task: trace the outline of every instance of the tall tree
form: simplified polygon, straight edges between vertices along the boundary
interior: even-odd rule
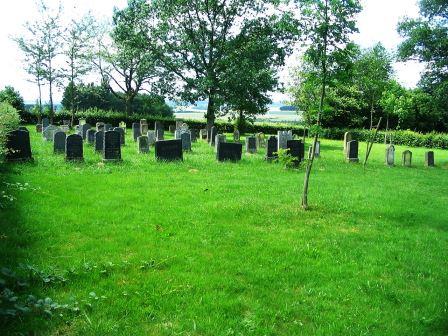
[[[299,4],[301,11],[301,17],[303,24],[302,32],[307,49],[305,53],[315,67],[319,69],[319,77],[321,90],[320,94],[319,105],[315,121],[311,158],[308,160],[305,174],[302,201],[302,208],[308,209],[308,193],[310,176],[314,160],[314,156],[319,133],[320,119],[323,112],[325,103],[328,74],[337,62],[337,56],[340,52],[349,43],[351,34],[357,31],[355,16],[362,9],[358,0],[302,0]]]
[[[107,84],[112,93],[118,98],[124,100],[127,115],[132,114],[132,102],[140,91],[153,89],[162,84],[162,80],[158,81],[159,75],[156,62],[152,52],[147,48],[150,35],[149,25],[147,21],[150,11],[150,7],[145,0],[129,0],[126,8],[120,10],[114,9],[113,21],[110,44],[102,46],[99,58],[94,59],[95,64],[102,74],[103,83]]]
[[[269,6],[279,1],[272,0],[265,1],[257,0],[154,0],[152,4],[154,33],[155,38],[150,45],[168,73],[174,74],[181,84],[177,88],[182,100],[192,102],[201,99],[209,100],[206,115],[208,129],[213,125],[219,109],[226,103],[234,107],[247,109],[240,103],[256,96],[252,93],[256,92],[258,102],[264,104],[266,100],[263,92],[268,88],[273,86],[272,76],[268,74],[271,66],[284,57],[277,48],[282,42],[280,38],[276,41],[270,40],[266,47],[270,52],[263,51],[257,57],[265,57],[251,63],[249,49],[256,44],[259,51],[262,46],[258,42],[265,41],[277,31],[275,27],[281,18],[272,11],[268,11]],[[236,70],[249,80],[256,79],[252,83],[253,87],[244,87],[242,92],[247,96],[243,99],[235,93],[238,88],[235,82],[226,87],[224,83],[230,81],[229,75],[235,75],[228,70]],[[255,78],[265,71],[265,80]],[[255,68],[255,73],[251,76],[248,71]],[[244,68],[245,64],[249,66],[247,73]],[[234,92],[229,92],[232,86]]]
[[[64,93],[66,101],[64,105],[68,107],[72,114],[72,125],[74,121],[74,116],[77,108],[76,99],[76,86],[85,75],[91,70],[92,66],[88,56],[93,47],[94,29],[94,19],[91,15],[87,15],[79,20],[72,20],[63,37],[65,44],[65,48],[63,52],[65,57],[64,77],[68,80],[68,84]]]

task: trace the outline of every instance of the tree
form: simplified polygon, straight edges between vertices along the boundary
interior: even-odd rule
[[[314,139],[312,147],[311,158],[308,160],[305,175],[302,199],[302,208],[308,209],[308,199],[309,179],[313,164],[316,145],[318,139],[321,114],[323,113],[326,95],[326,91],[329,71],[331,71],[336,63],[338,54],[344,49],[347,44],[352,33],[357,31],[355,19],[355,15],[360,12],[361,8],[358,0],[304,0],[300,1],[301,17],[303,24],[302,34],[307,47],[305,54],[313,65],[319,70],[319,80],[321,89],[318,109],[314,129]]]
[[[254,106],[248,106],[250,99],[255,97],[257,109],[267,101],[264,93],[266,88],[273,87],[272,77],[269,73],[271,67],[275,65],[277,60],[282,61],[283,54],[277,49],[281,44],[281,39],[273,40],[269,38],[277,34],[282,18],[267,12],[267,8],[278,1],[246,0],[211,1],[189,0],[154,0],[152,7],[153,36],[157,38],[150,41],[151,49],[161,62],[167,73],[173,74],[180,83],[176,90],[182,100],[192,102],[202,99],[208,99],[206,116],[208,129],[213,125],[219,109],[224,105],[241,110],[249,110]],[[244,79],[255,80],[248,86],[242,87],[241,95],[236,91],[241,89],[234,80],[237,74],[231,71],[236,70]],[[262,51],[252,63],[253,50]],[[261,41],[269,41],[266,47],[270,52],[263,51]],[[256,69],[254,73],[250,75],[250,69]],[[244,65],[250,67],[245,70]],[[267,72],[261,76],[263,71]]]
[[[433,109],[438,109],[431,114],[439,114],[443,117],[437,124],[446,130],[448,126],[448,114],[446,108],[448,100],[448,2],[444,0],[420,0],[420,18],[414,19],[407,18],[398,24],[398,31],[401,36],[405,38],[398,48],[398,58],[403,61],[412,60],[416,60],[427,65],[420,81],[419,86],[423,91],[431,95],[434,101]]]
[[[139,92],[143,90],[149,90],[145,86],[151,85],[154,89],[159,78],[159,74],[157,70],[157,63],[154,58],[152,52],[147,48],[150,31],[147,23],[147,19],[149,15],[150,7],[145,0],[129,0],[127,7],[122,10],[114,9],[113,24],[111,35],[112,40],[110,46],[103,46],[101,52],[101,57],[94,61],[102,76],[103,82],[107,84],[111,92],[118,98],[124,101],[127,115],[132,114],[132,102]]]
[[[72,20],[63,37],[65,44],[65,48],[63,52],[65,57],[66,66],[64,70],[64,77],[68,80],[68,84],[64,93],[64,106],[68,107],[72,114],[72,125],[74,122],[74,117],[77,107],[77,101],[76,83],[78,82],[91,70],[92,66],[88,56],[93,46],[92,40],[94,36],[94,31],[92,28],[94,25],[94,19],[91,15],[87,15],[78,21]]]
[[[19,112],[19,114],[25,112],[25,107],[23,98],[18,91],[17,91],[11,86],[5,86],[5,88],[4,89],[0,91],[0,102],[7,103],[9,104]]]

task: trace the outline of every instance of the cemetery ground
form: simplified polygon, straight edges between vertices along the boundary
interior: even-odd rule
[[[199,140],[181,163],[155,162],[153,146],[149,155],[139,154],[128,130],[121,163],[101,163],[101,156],[84,144],[84,163],[66,163],[62,155],[53,155],[53,144],[44,140],[29,126],[35,162],[3,167],[1,190],[13,197],[0,211],[0,263],[27,278],[28,287],[18,288],[19,297],[30,294],[78,309],[48,309],[53,317],[35,314],[0,325],[4,334],[34,331],[39,335],[446,335],[448,331],[448,150],[435,150],[436,168],[424,168],[424,148],[413,148],[413,168],[401,167],[401,152],[408,147],[396,146],[396,166],[390,169],[384,165],[385,145],[375,144],[367,168],[343,162],[342,141],[322,140],[321,157],[315,161],[310,190],[310,212],[299,209],[304,170],[287,170],[277,163],[264,161],[264,150],[254,155],[245,154],[239,163],[218,163],[212,147]],[[360,159],[364,157],[365,146],[360,144]]]

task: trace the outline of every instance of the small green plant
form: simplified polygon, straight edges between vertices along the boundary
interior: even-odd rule
[[[296,158],[295,158],[289,153],[289,149],[279,149],[277,153],[277,157],[276,162],[278,162],[283,165],[285,169],[288,169],[297,168],[298,164]]]

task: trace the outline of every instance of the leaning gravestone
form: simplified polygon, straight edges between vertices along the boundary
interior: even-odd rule
[[[235,130],[233,133],[233,141],[235,142],[239,142],[240,140],[240,134],[239,130]]]
[[[140,154],[144,154],[149,153],[149,146],[148,137],[146,136],[141,136],[139,137],[137,142],[138,146],[138,151]]]
[[[44,129],[50,125],[49,123],[49,119],[47,118],[42,118],[42,129]]]
[[[405,150],[402,154],[402,162],[403,166],[410,167],[412,164],[412,152],[408,150]]]
[[[191,135],[189,131],[183,131],[181,134],[182,147],[183,151],[191,151]]]
[[[104,141],[104,131],[99,131],[95,133],[95,137],[94,146],[96,152],[101,152],[103,151]]]
[[[222,142],[226,142],[226,136],[223,134],[217,134],[215,138],[215,150],[217,153],[218,145],[218,144]]]
[[[351,132],[346,132],[344,135],[344,145],[343,143],[344,147],[343,148],[345,156],[347,153],[347,145],[349,141],[352,141],[352,136]]]
[[[357,140],[352,140],[347,143],[347,147],[346,160],[350,162],[355,162],[353,163],[359,162],[358,154],[358,150],[359,144]]]
[[[254,136],[249,136],[247,137],[246,138],[246,152],[249,153],[253,154],[257,152],[256,141],[256,137]]]
[[[214,126],[212,126],[210,130],[210,134],[209,141],[210,145],[213,146],[215,145],[215,143],[217,132],[217,128]]]
[[[217,152],[216,157],[218,161],[228,161],[226,160],[237,162],[235,161],[240,161],[242,156],[242,144],[240,143],[236,143],[218,142],[217,145]]]
[[[73,134],[68,136],[67,135],[65,146],[65,159],[68,161],[82,161],[83,159],[83,140],[80,134]]]
[[[155,132],[153,131],[149,131],[147,132],[148,142],[149,146],[151,146],[155,144],[156,140]]]
[[[56,154],[60,154],[65,152],[65,148],[66,136],[65,132],[59,131],[58,131],[54,133],[53,143],[54,153]]]
[[[95,140],[95,134],[96,130],[94,129],[88,129],[86,133],[86,141],[89,145],[93,145]]]
[[[80,134],[84,140],[86,140],[87,132],[91,127],[88,123],[87,123],[80,125],[80,127],[78,132],[79,136]]]
[[[385,161],[386,165],[390,167],[394,166],[395,152],[395,148],[393,145],[389,145],[388,147],[387,145],[386,152]]]
[[[287,149],[287,141],[293,139],[292,131],[278,131],[277,137],[278,139],[278,149]]]
[[[287,144],[288,154],[291,155],[294,160],[294,164],[297,165],[301,162],[303,155],[304,148],[303,143],[299,140],[287,140]]]
[[[272,160],[277,158],[278,157],[277,153],[278,149],[278,144],[277,137],[273,136],[270,136],[267,142],[267,146],[266,159],[268,160]]]
[[[50,125],[44,129],[42,133],[44,140],[49,141],[53,141],[54,133],[61,130],[59,128],[53,125]]]
[[[42,124],[36,124],[36,131],[37,133],[41,133],[42,131]]]
[[[112,130],[111,131],[107,131],[104,133],[103,152],[103,161],[109,162],[110,161],[121,161],[121,148],[120,133],[116,131]]]
[[[433,151],[429,151],[425,152],[425,166],[428,167],[433,167],[435,166],[434,153]]]
[[[140,129],[140,123],[133,123],[132,126],[133,135],[134,141],[137,141],[138,137],[141,136]]]
[[[119,132],[120,134],[120,143],[121,145],[125,145],[125,130],[123,128],[119,127],[115,127],[114,129],[113,127],[113,130]]]
[[[155,146],[155,156],[157,160],[172,161],[179,160],[183,160],[182,140],[178,139],[179,140],[166,140],[156,141]]]
[[[5,161],[9,162],[32,161],[31,145],[30,141],[29,132],[22,130],[14,130],[16,131],[9,132],[6,137],[6,141],[5,146],[6,150],[5,157]]]

